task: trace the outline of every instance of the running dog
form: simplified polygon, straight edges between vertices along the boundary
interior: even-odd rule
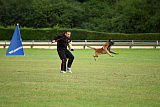
[[[112,40],[108,40],[102,48],[93,48],[94,47],[86,46],[90,48],[95,50],[95,55],[93,56],[96,62],[96,57],[98,57],[99,54],[106,54],[106,53],[109,54],[112,57],[114,56],[112,54],[119,54],[119,53],[112,52],[110,49],[112,45],[114,45],[114,42]],[[111,53],[113,53],[111,54]]]

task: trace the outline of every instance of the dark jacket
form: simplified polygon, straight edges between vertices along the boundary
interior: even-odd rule
[[[68,43],[71,42],[71,39],[66,37],[64,33],[61,34],[57,36],[52,40],[55,40],[57,43],[57,48],[63,49],[67,49]]]

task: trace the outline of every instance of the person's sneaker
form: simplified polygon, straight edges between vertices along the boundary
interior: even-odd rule
[[[64,71],[60,71],[60,73],[67,73]]]
[[[70,73],[72,73],[71,68],[67,68],[67,71]]]

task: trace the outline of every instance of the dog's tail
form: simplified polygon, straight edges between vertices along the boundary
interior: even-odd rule
[[[88,46],[86,47],[88,47],[95,50],[95,48]]]

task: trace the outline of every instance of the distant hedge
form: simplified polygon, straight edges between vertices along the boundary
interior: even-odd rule
[[[141,33],[133,34],[115,33],[109,33],[99,32],[89,31],[77,29],[74,29],[70,30],[72,33],[72,40],[106,40],[110,39],[115,40],[160,40],[160,33]],[[23,40],[49,40],[56,36],[57,35],[65,31],[64,29],[58,30],[54,29],[50,29],[44,28],[46,29],[40,29],[24,28],[20,28],[21,36]],[[14,29],[12,28],[0,28],[0,40],[11,40],[12,36],[14,32]]]

